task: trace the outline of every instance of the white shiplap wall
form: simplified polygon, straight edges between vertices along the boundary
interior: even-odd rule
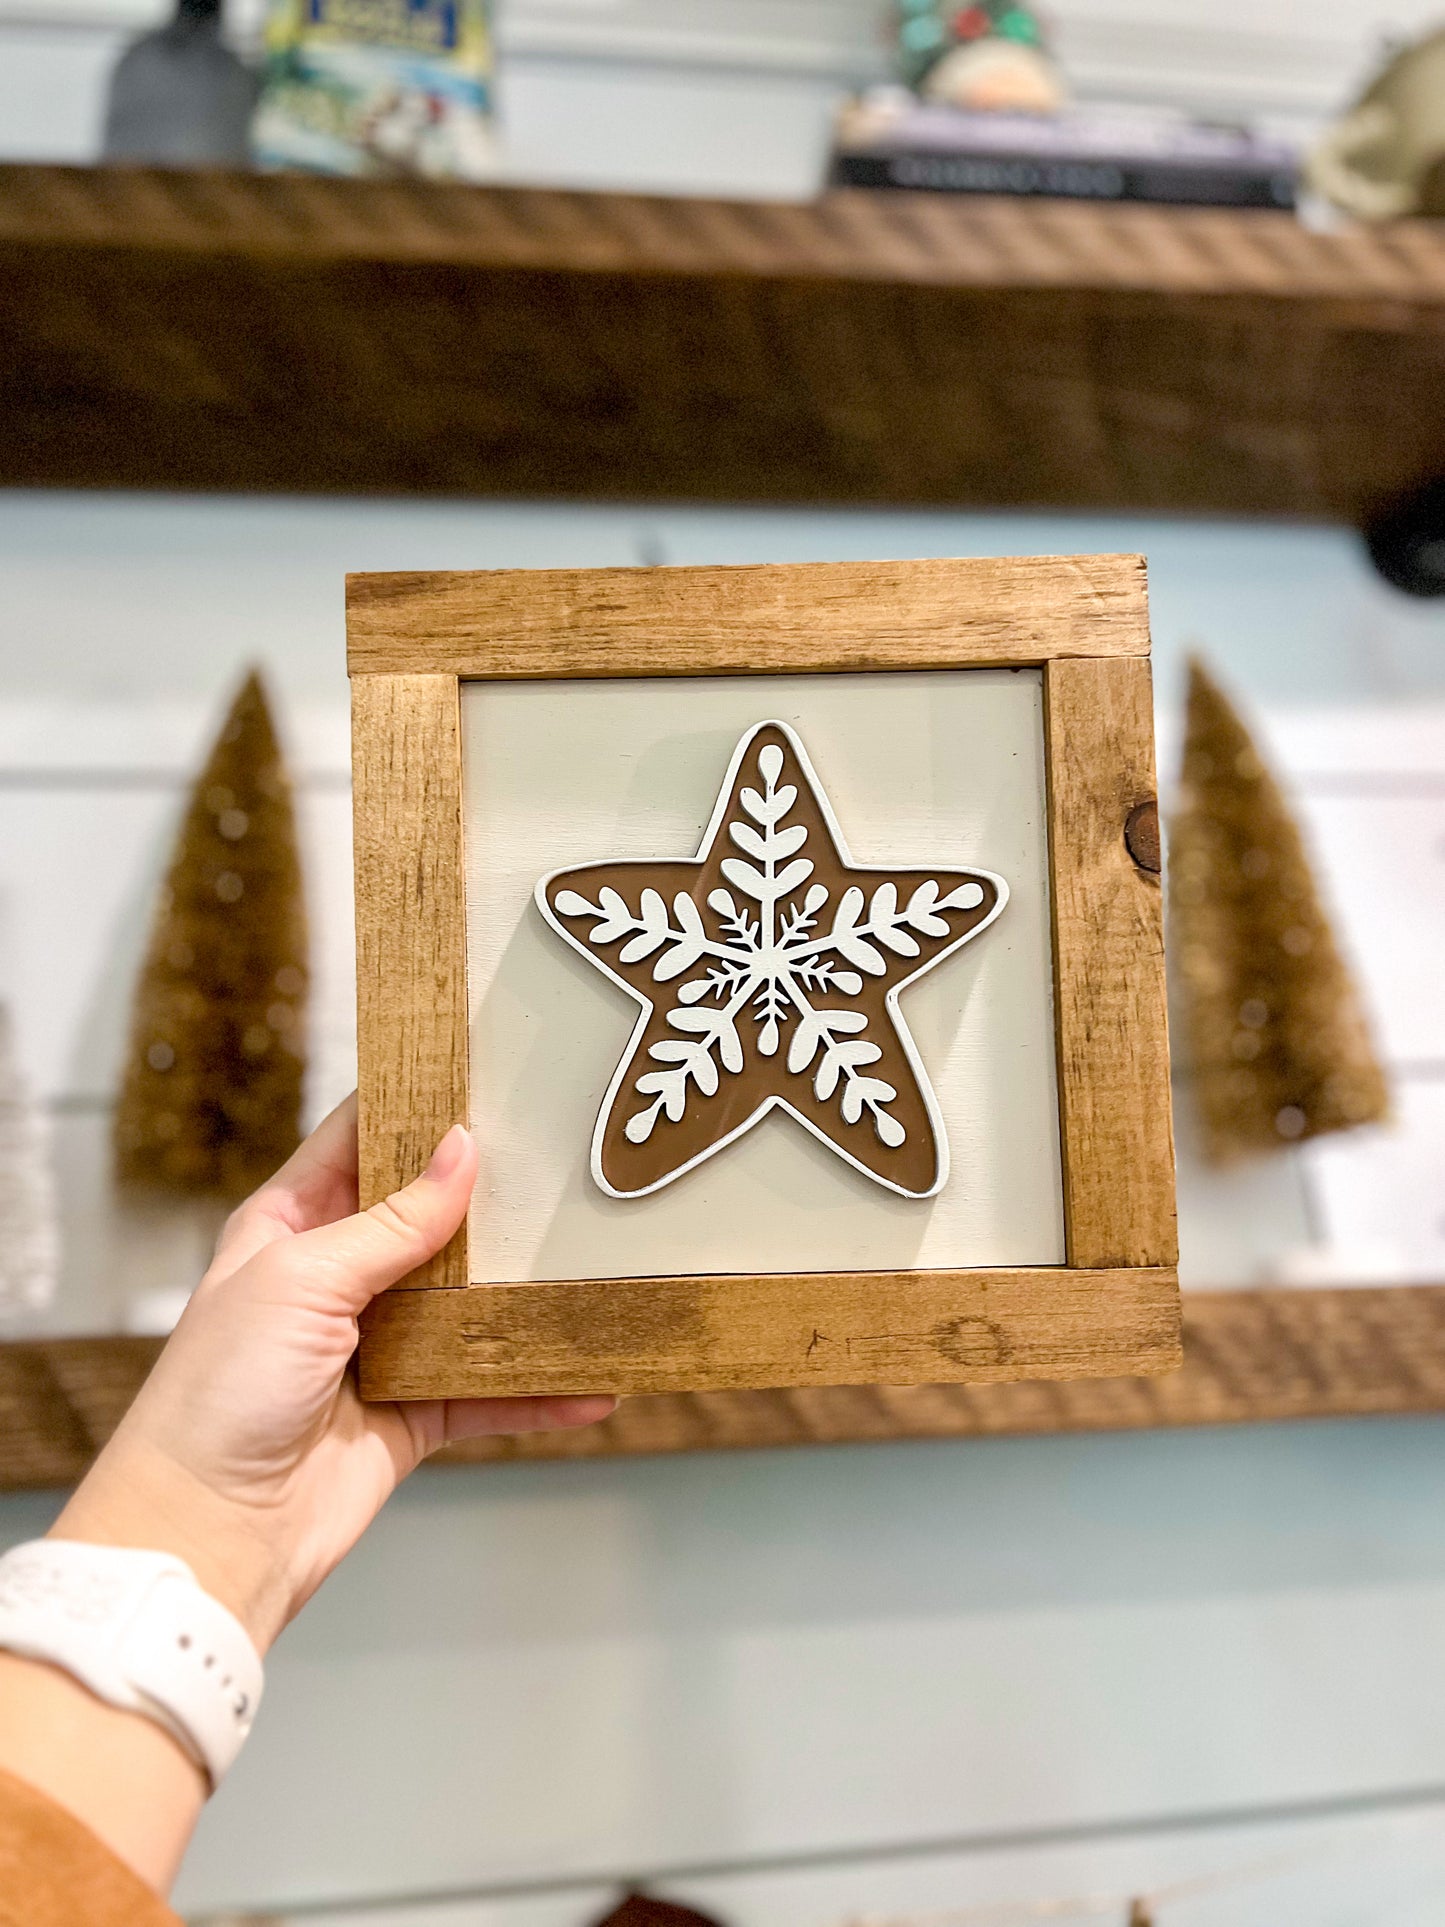
[[[203,1831],[181,1891],[191,1907],[398,1900],[381,1927],[582,1927],[611,1877],[653,1872],[742,1927],[827,1927],[847,1914],[1161,1883],[1299,1848],[1308,1862],[1252,1896],[1181,1902],[1162,1927],[1236,1927],[1286,1916],[1338,1927],[1431,1920],[1445,1789],[1445,1427],[1426,1421],[1175,1436],[911,1446],[422,1475],[277,1651],[262,1730]],[[1407,1062],[1407,1179],[1337,1187],[1428,1244],[1441,1145],[1431,970],[1383,924],[1367,827],[1373,809],[1420,811],[1399,850],[1424,923],[1440,908],[1445,611],[1393,597],[1343,532],[1139,520],[70,496],[0,496],[0,974],[33,1076],[55,1108],[69,1244],[64,1321],[112,1320],[142,1288],[192,1275],[204,1227],[163,1215],[143,1227],[117,1221],[104,1184],[104,1109],[146,905],[190,770],[243,663],[266,662],[299,769],[321,961],[319,1103],[347,1081],[349,952],[341,577],[348,568],[688,562],[1137,548],[1150,555],[1159,679],[1167,722],[1176,712],[1183,650],[1199,643],[1271,719],[1280,752],[1300,772],[1396,1057]],[[1294,1165],[1207,1177],[1185,1156],[1186,1264],[1196,1280],[1244,1279],[1310,1229]],[[41,1528],[53,1499],[0,1500],[0,1544]],[[1374,1808],[1395,1816],[1424,1804],[1381,1848]],[[1326,1838],[1347,1854],[1355,1886],[1319,1855]],[[1400,998],[1425,993],[1415,1022],[1397,1022]]]

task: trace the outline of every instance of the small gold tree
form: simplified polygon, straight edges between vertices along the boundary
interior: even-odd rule
[[[1216,1162],[1381,1119],[1388,1113],[1388,1091],[1353,978],[1340,953],[1318,893],[1299,828],[1235,708],[1197,660],[1190,668],[1182,792],[1169,839],[1170,953],[1207,1154]]]
[[[253,1189],[295,1149],[299,1134],[308,979],[304,903],[290,787],[261,679],[254,671],[243,682],[192,792],[160,898],[135,998],[129,1050],[113,1124],[117,1176],[123,1184],[231,1200]]]

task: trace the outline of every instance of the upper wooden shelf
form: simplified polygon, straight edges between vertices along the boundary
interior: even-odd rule
[[[1321,237],[1282,214],[842,192],[799,206],[282,177],[0,166],[0,483],[345,492],[519,493],[785,502],[1118,507],[1359,519],[1445,466],[1445,225],[1419,222]]]

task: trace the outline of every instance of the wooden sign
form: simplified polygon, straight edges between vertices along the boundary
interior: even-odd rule
[[[443,1254],[375,1304],[363,1325],[361,1387],[372,1398],[974,1381],[1158,1372],[1179,1363],[1179,1318],[1146,598],[1142,560],[1111,556],[778,567],[364,575],[348,583],[354,726],[362,1180],[364,1204],[408,1181],[459,1118],[478,1135],[482,1172],[470,1222]]]

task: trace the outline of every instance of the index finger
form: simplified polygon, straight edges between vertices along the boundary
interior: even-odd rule
[[[357,1096],[354,1091],[317,1126],[273,1177],[231,1214],[218,1242],[216,1257],[232,1269],[275,1240],[339,1221],[355,1213],[358,1206]]]

